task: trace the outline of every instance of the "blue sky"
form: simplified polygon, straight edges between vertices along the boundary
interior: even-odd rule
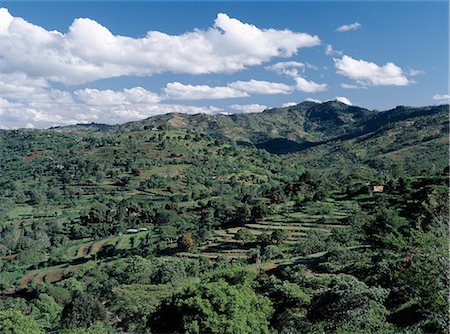
[[[448,2],[341,2],[268,2],[187,2],[105,2],[27,2],[5,1],[0,5],[0,62],[0,128],[44,127],[82,122],[118,123],[173,111],[218,113],[255,112],[289,103],[299,103],[307,99],[322,101],[338,98],[343,101],[368,108],[384,110],[400,105],[418,106],[447,103],[449,69]]]

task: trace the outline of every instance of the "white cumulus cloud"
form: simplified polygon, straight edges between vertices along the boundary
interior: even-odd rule
[[[288,61],[284,62],[279,62],[266,67],[266,69],[270,70],[276,73],[281,75],[285,75],[289,77],[297,77],[299,74],[299,69],[301,73],[302,72],[303,72],[306,65],[303,63],[296,61]]]
[[[362,28],[362,25],[360,23],[356,22],[351,24],[345,25],[343,25],[337,28],[336,31],[340,32],[344,32],[353,30],[357,30]]]
[[[341,56],[343,53],[343,51],[339,50],[335,50],[331,44],[327,44],[325,48],[325,51],[326,55],[337,55]]]
[[[33,95],[36,97],[42,89],[49,87],[49,83],[44,79],[40,78],[32,78],[28,77],[25,73],[21,72],[15,72],[13,73],[1,73],[0,78],[0,92],[2,97],[19,99],[20,98],[27,98]]]
[[[99,23],[86,17],[74,20],[66,33],[46,30],[19,17],[13,17],[4,7],[0,11],[0,69],[1,73],[24,72],[33,77],[39,77],[52,81],[68,84],[80,84],[100,79],[131,75],[151,75],[156,73],[167,72],[199,74],[212,73],[230,73],[244,69],[249,66],[258,65],[277,57],[289,57],[297,53],[298,49],[320,44],[320,37],[288,30],[262,29],[250,24],[242,22],[222,13],[218,14],[212,27],[206,30],[197,29],[178,35],[171,35],[157,31],[150,31],[142,38],[137,38],[115,35]]]
[[[325,49],[326,56],[327,55],[332,55],[333,53],[333,48],[331,44],[328,44]]]
[[[345,83],[341,83],[340,85],[342,88],[349,89],[367,89],[367,87],[359,85],[349,84]]]
[[[286,84],[282,83],[271,82],[265,81],[261,81],[253,79],[249,81],[236,81],[229,84],[228,86],[234,89],[240,90],[252,94],[288,94],[292,93],[293,89],[292,87]]]
[[[342,103],[347,104],[347,105],[352,106],[352,104],[350,100],[348,98],[344,97],[335,97],[335,101],[336,100]]]
[[[6,99],[0,98],[0,125],[4,128],[13,128],[26,127],[27,124],[37,128],[42,128],[80,123],[88,123],[92,122],[110,124],[119,124],[135,120],[139,120],[156,115],[175,112],[193,114],[200,113],[215,114],[224,110],[214,106],[197,106],[174,104],[150,103],[133,103],[125,102],[121,104],[99,105],[89,105],[82,102],[66,103],[62,101],[54,100],[47,103],[14,103]]]
[[[417,69],[412,68],[408,68],[406,71],[407,75],[412,76],[422,75],[425,74],[425,71]]]
[[[191,113],[217,113],[224,110],[213,106],[195,106],[159,103],[162,97],[141,87],[119,90],[101,90],[89,88],[79,89],[72,92],[53,88],[44,80],[31,79],[22,73],[14,73],[0,76],[0,128],[7,128],[31,127],[42,128],[54,126],[93,122],[111,124],[123,123],[156,115],[173,112]]]
[[[445,100],[450,102],[450,95],[448,94],[435,94],[433,97],[434,100],[442,101],[446,101]]]
[[[380,66],[374,63],[363,60],[356,60],[349,56],[345,55],[340,59],[333,58],[338,73],[354,80],[361,86],[387,86],[391,85],[396,86],[405,86],[410,84],[411,82],[405,75],[402,69],[392,62],[387,63],[382,66]]]
[[[192,100],[215,99],[222,99],[231,98],[246,97],[250,95],[243,91],[235,89],[231,87],[220,86],[216,87],[211,87],[207,85],[197,85],[183,84],[179,82],[173,82],[167,84],[163,90],[167,96],[167,99],[182,100]]]
[[[322,101],[317,99],[311,98],[305,98],[304,102],[305,101],[307,102],[322,103]]]
[[[124,89],[123,91],[103,90],[92,89],[88,88],[80,90],[75,90],[74,95],[80,100],[88,105],[98,106],[107,105],[117,105],[139,103],[156,103],[161,101],[161,98],[156,94],[152,92],[148,91],[141,87],[136,87],[129,89]]]
[[[229,106],[229,108],[239,113],[259,113],[269,108],[265,105],[257,104],[249,104],[243,105],[238,104],[234,104]]]
[[[301,77],[297,77],[295,78],[296,84],[295,88],[299,91],[311,93],[321,92],[327,90],[327,85],[325,84],[319,84]]]
[[[313,69],[317,69],[317,66],[307,63],[303,63],[295,61],[288,61],[286,62],[279,62],[266,67],[266,69],[270,70],[282,75],[285,75],[292,78],[296,82],[295,89],[299,91],[313,93],[324,91],[328,88],[326,84],[319,84],[312,81],[306,79],[300,75],[300,72],[304,72],[305,68]]]
[[[183,84],[178,82],[168,83],[163,90],[166,95],[163,99],[186,100],[221,99],[247,97],[251,94],[289,94],[293,92],[293,87],[283,83],[272,82],[256,80],[253,79],[248,81],[237,81],[229,83],[227,86],[217,86],[213,87],[206,85],[197,85]]]
[[[287,103],[283,103],[282,106],[283,107],[287,107],[294,106],[298,104],[297,102],[285,102]]]

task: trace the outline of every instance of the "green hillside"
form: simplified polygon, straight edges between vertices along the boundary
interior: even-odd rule
[[[0,131],[0,317],[14,309],[35,322],[47,333],[201,333],[199,325],[216,334],[230,321],[247,333],[296,333],[442,333],[448,325],[446,278],[448,234],[448,105],[418,108],[400,107],[386,111],[368,110],[334,101],[321,104],[306,102],[287,108],[274,108],[257,114],[209,115],[168,114],[121,125],[88,124],[40,130],[27,129]]]
[[[383,130],[385,127],[394,126],[400,122],[421,117],[427,117],[431,120],[441,120],[444,124],[448,113],[448,105],[421,108],[399,107],[392,110],[382,111],[375,111],[353,106],[349,106],[337,101],[331,101],[323,103],[305,102],[290,107],[269,109],[261,113],[252,114],[214,115],[198,114],[194,115],[176,114],[169,114],[153,117],[146,120],[127,124],[122,127],[129,129],[140,129],[165,126],[205,132],[217,136],[222,136],[235,141],[241,141],[253,144],[261,144],[272,139],[285,139],[296,142],[298,144],[307,143],[315,145],[330,141],[344,140]]]

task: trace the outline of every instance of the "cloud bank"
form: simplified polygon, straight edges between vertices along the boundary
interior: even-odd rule
[[[286,30],[264,29],[240,21],[222,13],[218,14],[212,27],[206,30],[196,30],[178,35],[171,35],[156,31],[149,31],[144,38],[135,38],[113,34],[105,27],[93,20],[86,18],[75,19],[66,33],[51,31],[30,23],[21,18],[12,16],[6,8],[0,8],[0,69],[3,73],[24,72],[33,77],[40,77],[52,81],[67,84],[80,84],[102,79],[130,75],[150,75],[163,72],[198,74],[215,73],[230,73],[242,70],[249,66],[259,65],[276,57],[289,57],[297,53],[300,48],[311,47],[321,43],[318,36]]]

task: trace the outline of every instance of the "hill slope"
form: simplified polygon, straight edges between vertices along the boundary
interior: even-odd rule
[[[226,138],[237,142],[255,145],[260,148],[264,148],[273,153],[288,153],[327,143],[331,141],[346,140],[368,135],[372,133],[380,133],[397,126],[403,126],[403,122],[410,120],[422,119],[422,127],[428,120],[431,134],[438,135],[447,131],[448,105],[414,108],[401,106],[391,110],[383,111],[375,111],[348,105],[335,101],[330,101],[324,103],[304,102],[292,107],[270,109],[261,113],[228,115],[212,115],[198,114],[194,115],[176,114],[169,114],[153,117],[142,121],[126,124],[122,128],[134,130],[152,127],[172,127],[205,132],[212,135]]]

